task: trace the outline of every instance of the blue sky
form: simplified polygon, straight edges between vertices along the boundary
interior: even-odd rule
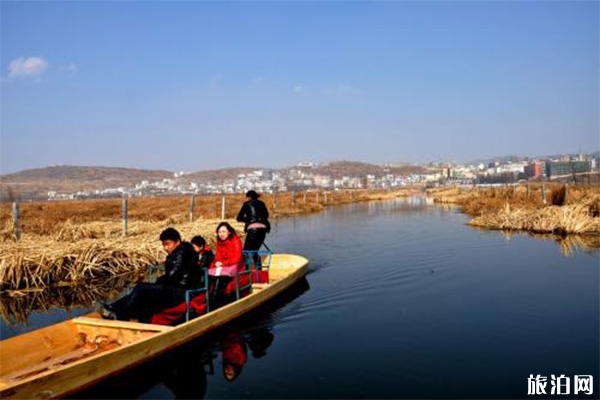
[[[600,149],[599,2],[504,1],[240,2],[159,1],[0,2],[0,64],[1,70],[0,173],[58,164],[114,166],[194,171],[235,166],[283,167],[302,161],[354,160],[377,163],[396,162],[463,161],[506,154],[539,155],[581,151],[592,152]]]

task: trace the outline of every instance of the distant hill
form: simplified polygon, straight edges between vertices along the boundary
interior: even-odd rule
[[[233,180],[236,179],[239,174],[246,174],[259,169],[266,169],[259,167],[237,167],[235,168],[228,168],[224,169],[212,170],[201,171],[189,174],[184,175],[183,178],[184,181],[197,181],[201,180],[214,181]]]
[[[498,161],[500,164],[504,164],[514,162],[518,162],[529,159],[529,157],[524,157],[513,155],[507,155],[503,156],[491,157],[489,158],[472,160],[466,164],[473,165],[477,165],[482,163],[485,165]]]
[[[47,191],[56,191],[64,193],[72,193],[82,190],[91,190],[135,185],[143,180],[155,181],[174,177],[172,172],[161,170],[147,170],[127,168],[104,167],[68,166],[53,166],[44,168],[30,169],[11,174],[0,175],[0,201],[10,201],[14,199],[47,199]]]
[[[48,192],[53,191],[72,194],[81,191],[125,187],[130,188],[145,180],[151,182],[160,181],[165,178],[174,179],[174,173],[170,171],[107,167],[71,166],[52,166],[44,168],[30,169],[11,174],[0,175],[0,201],[27,200],[44,200],[48,198]],[[328,175],[337,178],[344,176],[363,177],[368,174],[380,177],[387,174],[403,175],[426,172],[423,167],[410,165],[386,166],[350,161],[339,161],[312,167],[292,167],[279,170],[271,170],[284,172],[291,169],[301,169],[314,174]],[[234,180],[239,175],[266,168],[260,167],[239,167],[222,169],[201,171],[180,176],[176,179],[183,184],[195,181],[217,181]]]
[[[393,166],[384,166],[360,162],[350,161],[337,161],[326,164],[313,167],[293,167],[293,169],[297,169],[306,170],[316,174],[328,175],[338,179],[344,176],[361,177],[367,175],[374,175],[378,177],[389,174],[400,175],[405,175],[415,173],[421,173],[426,172],[424,168],[420,166],[409,165]]]

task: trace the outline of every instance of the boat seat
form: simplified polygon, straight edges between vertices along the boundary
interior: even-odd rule
[[[243,251],[245,269],[253,271],[252,279],[254,283],[269,283],[269,271],[271,264],[273,252],[269,250],[262,250],[248,251]],[[258,257],[259,265],[254,265],[254,259]]]
[[[152,316],[150,323],[160,325],[175,325],[185,317],[185,321],[189,321],[193,315],[202,315],[208,312],[209,308],[206,293],[206,289],[202,289],[204,293],[200,293],[190,299],[188,293],[193,291],[186,291],[186,301],[181,303],[178,305],[170,308],[164,309]]]
[[[185,301],[173,307],[167,308],[162,310],[151,317],[150,323],[158,325],[174,325],[181,321],[185,315],[185,321],[189,321],[194,316],[202,315],[209,312],[208,281],[208,271],[204,269],[204,281],[205,283],[201,288],[186,290],[185,297]],[[153,279],[153,272],[151,266],[150,275],[150,279]]]
[[[253,283],[269,283],[269,270],[271,263],[273,253],[269,250],[260,250],[250,251],[246,251],[243,251],[244,263],[244,270],[237,273],[235,277],[227,286],[224,291],[225,295],[232,296],[234,292],[237,300],[248,295],[251,292]],[[259,261],[259,265],[255,265],[255,258]]]
[[[73,323],[80,325],[86,325],[99,327],[103,327],[125,329],[144,331],[151,331],[160,332],[173,329],[174,328],[163,326],[157,326],[145,323],[129,321],[114,320],[90,317],[77,317],[73,319]]]
[[[224,291],[225,295],[229,296],[233,296],[234,293],[237,300],[246,296],[251,293],[252,283],[252,278],[251,271],[242,271],[238,272],[225,288]]]
[[[252,291],[253,283],[269,283],[269,270],[271,263],[273,253],[269,250],[259,250],[257,251],[244,251],[244,270],[237,273],[224,290],[225,295],[232,297],[235,293],[235,300],[248,296]],[[198,316],[209,312],[209,299],[206,294],[210,291],[208,287],[208,271],[205,269],[205,287],[193,290],[186,291],[186,301],[176,306],[162,310],[158,313],[152,316],[150,323],[160,325],[174,325],[181,321],[185,314],[185,321],[189,321],[194,315]],[[152,280],[156,267],[150,269],[150,276]],[[255,265],[254,258],[258,255],[259,265]]]

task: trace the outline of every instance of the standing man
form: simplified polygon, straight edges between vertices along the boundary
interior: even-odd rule
[[[190,243],[182,241],[179,232],[173,228],[167,228],[161,233],[159,238],[167,255],[165,262],[165,272],[163,276],[159,277],[155,283],[137,283],[132,292],[111,304],[105,304],[103,316],[108,318],[115,317],[120,320],[136,319],[142,322],[148,322],[153,315],[161,310],[175,306],[185,301],[185,290],[199,288],[201,281],[201,271],[198,265],[199,257]]]
[[[269,213],[265,203],[259,199],[260,195],[255,190],[249,190],[246,194],[246,200],[242,206],[236,218],[238,222],[244,222],[246,235],[243,251],[258,251],[265,241],[266,234],[270,232]],[[258,259],[258,253],[253,256],[257,267],[259,266]]]

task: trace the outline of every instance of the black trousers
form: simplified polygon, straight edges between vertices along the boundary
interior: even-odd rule
[[[185,301],[185,290],[160,284],[148,283],[137,283],[132,292],[111,304],[107,305],[107,309],[114,312],[119,320],[125,320],[136,319],[142,322],[149,322],[152,316],[161,310],[175,306]]]
[[[251,229],[247,230],[243,251],[256,251],[260,249],[264,242],[267,232],[267,228],[260,228],[256,229]],[[257,269],[260,269],[259,257],[257,253],[253,255],[254,263]]]
[[[231,296],[225,295],[225,290],[228,285],[232,280],[233,278],[229,276],[209,276],[210,286],[212,289],[209,295],[210,297],[210,306],[211,310],[219,308],[224,305],[228,304],[231,300]]]

